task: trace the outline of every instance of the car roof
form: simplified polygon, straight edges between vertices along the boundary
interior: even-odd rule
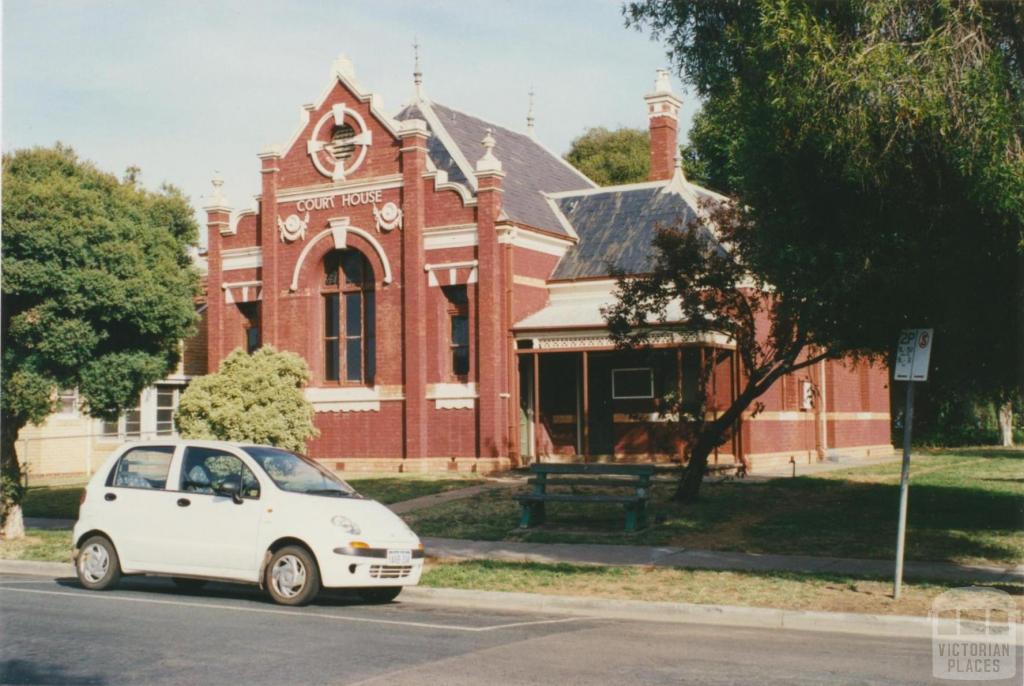
[[[274,446],[259,444],[252,442],[239,442],[199,439],[186,439],[175,437],[169,437],[165,439],[150,439],[142,441],[132,441],[122,444],[124,448],[130,447],[185,446],[217,448],[231,448],[242,449],[258,447],[263,448],[281,449]]]

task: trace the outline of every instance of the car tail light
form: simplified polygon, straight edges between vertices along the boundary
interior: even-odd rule
[[[87,489],[83,488],[80,495],[79,504],[80,506],[85,502],[87,493]]]

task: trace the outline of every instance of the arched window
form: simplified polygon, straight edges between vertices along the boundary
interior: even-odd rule
[[[364,255],[356,250],[335,250],[324,257],[324,280],[322,289],[324,304],[324,376],[326,380],[368,384],[372,383],[375,373],[375,294],[372,268]]]

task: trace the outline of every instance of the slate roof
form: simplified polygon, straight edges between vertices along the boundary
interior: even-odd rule
[[[688,183],[679,173],[672,180],[600,188],[536,141],[532,136],[516,132],[436,103],[420,100],[407,106],[394,117],[399,120],[416,118],[426,121],[429,130],[428,155],[437,168],[446,172],[449,180],[465,185],[475,192],[474,164],[483,154],[482,140],[489,128],[496,142],[494,152],[505,170],[503,205],[504,215],[514,222],[577,240],[561,260],[551,278],[555,281],[610,276],[612,266],[632,274],[646,273],[654,266],[652,242],[659,226],[684,226],[695,217],[697,197],[705,196],[722,197]]]
[[[444,139],[450,140],[463,160],[471,166],[483,155],[482,140],[489,128],[496,142],[493,154],[501,161],[505,175],[503,183],[503,211],[511,221],[563,236],[570,236],[542,193],[554,193],[595,187],[594,183],[573,169],[527,134],[518,133],[439,104],[420,101],[405,108],[394,117],[399,120],[418,118],[426,120],[431,133],[428,143],[428,154],[437,167],[448,172],[450,181],[467,183],[466,177],[473,169],[461,169],[453,151],[447,149]],[[435,123],[443,132],[434,131]]]
[[[614,187],[603,191],[557,197],[553,200],[579,236],[579,242],[566,253],[553,274],[552,279],[569,279],[609,276],[612,265],[628,273],[638,274],[650,271],[654,264],[652,242],[659,227],[684,226],[696,216],[694,209],[680,193],[665,189],[667,184],[663,182]]]
[[[427,145],[428,155],[436,168],[447,173],[450,181],[469,186],[467,178],[439,137],[435,135],[428,122],[427,128],[430,134]],[[414,119],[426,120],[426,117],[416,104],[411,104],[396,115],[395,119],[399,120]]]

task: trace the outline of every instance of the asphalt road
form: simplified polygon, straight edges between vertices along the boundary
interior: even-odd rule
[[[327,594],[312,606],[290,610],[269,603],[252,588],[214,584],[200,593],[184,594],[162,579],[126,579],[116,592],[86,592],[74,581],[0,575],[0,680],[6,684],[369,684],[436,686],[451,684],[702,684],[879,684],[931,682],[931,646],[929,641],[790,631],[742,629],[468,610],[400,601],[383,606],[366,606],[343,594]]]

